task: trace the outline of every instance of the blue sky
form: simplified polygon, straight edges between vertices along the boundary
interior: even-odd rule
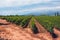
[[[60,0],[0,0],[0,15],[23,15],[35,12],[42,12],[45,11],[43,12],[51,10],[57,11],[55,10],[60,10]]]

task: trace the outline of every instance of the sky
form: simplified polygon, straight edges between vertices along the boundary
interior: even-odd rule
[[[44,12],[42,11],[46,12],[50,10],[54,10],[55,11],[59,10],[60,12],[60,0],[0,0],[0,15],[24,15],[32,13],[31,14],[33,13],[36,14],[35,12]]]

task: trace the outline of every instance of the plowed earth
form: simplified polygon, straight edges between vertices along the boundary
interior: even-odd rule
[[[54,33],[58,35],[58,37],[57,38],[53,38],[49,32],[47,30],[46,32],[46,28],[45,30],[36,20],[35,23],[39,31],[39,33],[38,34],[34,34],[30,28],[24,28],[24,29],[19,26],[16,25],[6,21],[7,20],[4,20],[0,19],[0,40],[60,40],[60,31],[58,31],[58,30],[54,28]],[[28,26],[29,26],[29,25],[28,24]]]

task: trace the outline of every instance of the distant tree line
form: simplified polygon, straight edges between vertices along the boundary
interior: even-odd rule
[[[59,12],[58,12],[54,14],[56,15],[54,16],[60,16]]]

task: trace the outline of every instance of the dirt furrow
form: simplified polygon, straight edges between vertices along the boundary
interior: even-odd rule
[[[20,27],[13,24],[8,24],[10,25],[0,25],[0,40],[39,40],[41,39],[30,35],[27,31],[25,31],[21,28]],[[4,21],[3,23],[5,23]],[[1,20],[0,19],[0,21],[1,21]]]
[[[49,32],[36,20],[34,20],[37,28],[38,28],[39,32],[38,34],[34,34],[31,29],[30,26],[32,25],[30,24],[31,20],[29,23],[27,28],[21,28],[21,27],[14,24],[10,23],[5,20],[0,19],[0,25],[1,23],[0,28],[0,40],[60,40],[60,31],[59,31],[56,29],[55,28],[53,29],[55,34],[59,35],[58,36],[57,38],[53,39]]]
[[[38,36],[46,39],[47,40],[53,40],[52,36],[50,34],[40,23],[36,20],[34,20],[35,22],[35,24],[39,31],[39,34],[37,34]]]
[[[39,23],[37,20],[34,20],[37,28],[38,28],[38,29],[40,33],[43,32],[41,33],[45,32],[44,33],[48,31],[40,24]]]

